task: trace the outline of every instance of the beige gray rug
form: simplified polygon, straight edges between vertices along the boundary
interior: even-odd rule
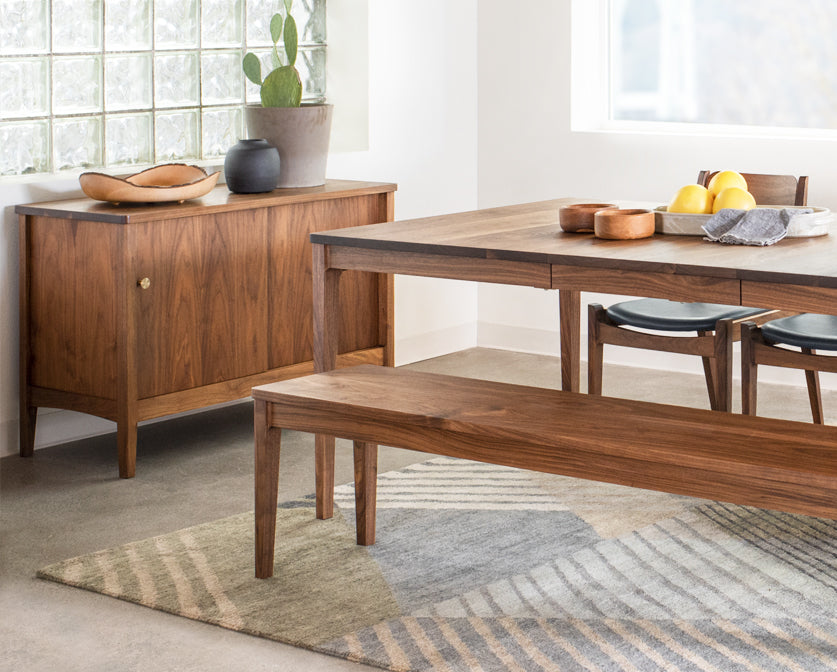
[[[253,578],[253,514],[245,514],[57,563],[38,572],[39,576],[227,628],[390,669],[423,671],[590,670],[802,671],[837,670],[837,523],[443,458],[379,476],[378,543],[367,549],[354,545],[352,485],[337,488],[337,515],[330,521],[315,520],[311,498],[280,506],[277,536],[276,577],[262,581]]]

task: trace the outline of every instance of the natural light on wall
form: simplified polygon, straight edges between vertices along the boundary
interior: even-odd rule
[[[837,129],[837,40],[833,39],[837,18],[837,2],[829,0],[687,0],[573,0],[573,127],[577,130],[695,130],[731,129],[750,133],[769,128],[784,130]]]
[[[282,0],[0,0],[0,176],[151,164],[164,161],[218,159],[243,136],[243,104],[258,101],[258,87],[245,82],[240,60],[247,49],[255,52],[267,63],[270,58],[269,18],[282,6]],[[320,101],[325,97],[326,69],[326,0],[294,0],[292,11],[300,32],[300,49],[297,64],[303,79],[305,100]]]

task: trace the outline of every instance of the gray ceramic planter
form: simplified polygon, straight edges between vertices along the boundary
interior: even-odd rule
[[[249,138],[263,138],[278,149],[280,157],[280,172],[277,187],[299,187],[318,186],[324,184],[328,154],[333,106],[329,104],[305,105],[298,108],[280,108],[249,105],[244,108]]]

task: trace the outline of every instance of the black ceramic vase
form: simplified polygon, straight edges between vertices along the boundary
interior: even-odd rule
[[[224,164],[224,170],[227,187],[234,193],[258,193],[271,191],[276,188],[280,169],[280,158],[277,149],[264,139],[244,139],[228,150]]]

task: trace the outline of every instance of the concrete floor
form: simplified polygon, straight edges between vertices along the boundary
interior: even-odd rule
[[[95,594],[33,578],[38,568],[66,558],[252,510],[252,406],[246,403],[140,427],[136,478],[122,481],[116,477],[115,434],[108,435],[39,450],[32,460],[12,456],[0,460],[0,671],[154,671],[305,670],[309,672],[373,669],[360,665],[214,627]],[[553,387],[560,381],[560,364],[555,358],[485,349],[473,349],[411,365],[409,368]],[[605,367],[605,394],[708,408],[702,377],[615,366]],[[293,433],[283,441],[279,497],[292,498],[313,492],[312,437]],[[804,388],[760,386],[761,414],[810,421]],[[419,452],[382,448],[378,465],[383,472],[426,459]],[[338,449],[336,482],[352,481],[351,449],[346,442]],[[826,410],[837,408],[837,394],[825,397]]]

